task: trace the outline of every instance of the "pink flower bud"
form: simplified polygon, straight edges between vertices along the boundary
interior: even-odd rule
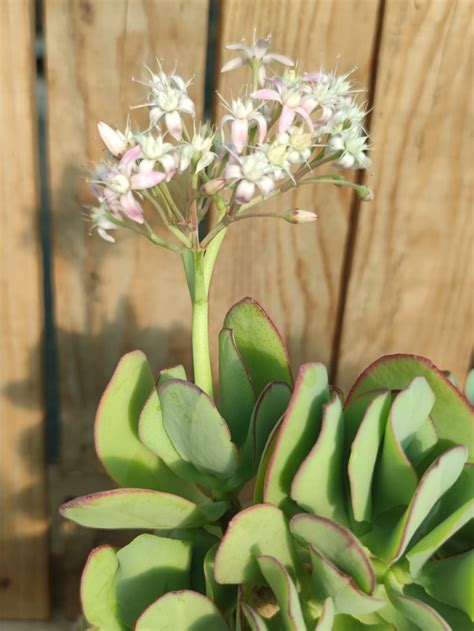
[[[104,122],[98,122],[97,128],[102,140],[107,148],[114,157],[119,157],[126,151],[127,145],[124,135],[114,130]]]
[[[208,196],[212,196],[218,193],[225,185],[225,178],[216,178],[207,182],[201,187],[201,191],[203,195]]]
[[[300,209],[294,209],[287,212],[283,217],[288,222],[296,224],[312,222],[318,220],[318,215],[311,211],[304,210]]]

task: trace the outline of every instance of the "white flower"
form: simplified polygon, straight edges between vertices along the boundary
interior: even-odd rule
[[[216,159],[216,153],[211,150],[214,140],[214,133],[210,131],[205,125],[199,132],[195,132],[191,141],[182,145],[180,149],[179,167],[181,172],[187,169],[192,160],[195,156],[199,156],[194,173],[198,173],[211,164]]]
[[[224,176],[227,182],[232,181],[238,182],[235,192],[236,194],[236,201],[240,204],[248,202],[254,195],[257,187],[264,198],[271,193],[275,186],[272,167],[264,153],[260,151],[237,159],[233,162],[227,165],[224,172]]]
[[[114,243],[115,239],[112,235],[108,234],[107,230],[114,230],[120,227],[117,223],[115,223],[108,217],[109,213],[106,207],[102,204],[98,207],[92,207],[90,210],[90,216],[93,223],[92,229],[96,228],[98,233],[101,238],[109,242]]]
[[[280,143],[285,143],[288,147],[288,151],[287,155],[289,162],[293,165],[297,165],[302,164],[308,161],[313,151],[313,142],[311,134],[305,132],[303,128],[296,126],[291,126],[288,131],[282,134],[278,134],[277,138]]]
[[[368,137],[360,134],[360,131],[356,129],[349,129],[330,137],[328,144],[328,148],[331,153],[343,152],[341,157],[334,163],[342,168],[356,169],[369,167],[371,163],[364,152],[368,149],[367,141]]]
[[[314,128],[310,115],[317,104],[314,99],[303,91],[297,88],[290,88],[280,79],[273,79],[272,82],[275,87],[271,89],[267,88],[256,91],[251,94],[251,98],[267,101],[274,101],[279,103],[282,107],[278,127],[278,132],[283,134],[292,124],[297,116],[303,120],[312,132]]]
[[[271,36],[266,36],[268,38],[256,40],[254,32],[254,38],[252,46],[245,46],[245,40],[240,44],[230,44],[225,47],[227,50],[238,51],[238,57],[232,59],[223,66],[221,70],[222,73],[238,68],[246,64],[251,66],[256,63],[258,68],[258,76],[259,84],[263,86],[266,78],[265,65],[274,62],[280,63],[287,66],[293,66],[294,62],[288,57],[280,54],[270,53],[267,52],[271,44]]]
[[[167,75],[162,71],[156,74],[147,69],[150,74],[150,79],[144,83],[150,88],[147,105],[150,109],[150,123],[151,127],[155,127],[164,118],[165,125],[168,131],[175,139],[180,140],[182,135],[183,127],[181,116],[185,114],[195,117],[195,107],[193,102],[187,94],[187,88],[189,84],[176,74]]]
[[[124,132],[122,132],[118,129],[114,129],[104,122],[102,121],[97,124],[98,131],[102,140],[107,148],[114,157],[119,158],[126,152],[127,148],[135,144],[132,132],[128,124]]]
[[[363,129],[363,121],[368,113],[360,107],[354,102],[350,98],[346,97],[341,102],[325,124],[320,126],[316,131],[316,136],[319,138],[326,134],[333,134],[340,133],[347,129]]]
[[[316,101],[318,106],[322,110],[322,114],[318,122],[325,124],[337,109],[341,109],[344,104],[347,104],[348,98],[352,94],[363,91],[354,89],[354,83],[347,78],[353,73],[353,70],[345,74],[338,76],[334,73],[320,72],[307,73],[303,75],[302,80],[306,85],[306,89]]]
[[[166,175],[166,182],[170,181],[177,169],[179,161],[178,153],[175,146],[170,143],[165,142],[162,134],[156,135],[150,133],[137,135],[137,141],[141,148],[141,152],[140,156],[144,159],[140,162],[140,168],[142,172],[149,170],[153,170],[156,162],[160,163],[163,168]]]
[[[232,100],[230,105],[222,99],[230,113],[223,116],[221,123],[222,134],[226,123],[231,123],[231,140],[237,152],[240,154],[248,143],[249,125],[253,122],[257,123],[258,131],[258,143],[261,144],[265,138],[267,131],[267,123],[265,118],[258,110],[251,98]]]

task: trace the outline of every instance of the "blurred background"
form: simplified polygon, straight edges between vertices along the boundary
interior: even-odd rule
[[[122,128],[132,106],[143,101],[142,87],[131,80],[159,58],[185,78],[195,77],[191,91],[200,117],[216,118],[215,91],[236,95],[244,79],[243,70],[220,76],[224,44],[252,38],[254,26],[261,37],[272,32],[275,50],[298,60],[301,70],[327,69],[352,70],[359,85],[368,88],[369,128],[372,139],[372,175],[354,174],[374,188],[375,202],[361,203],[345,189],[306,187],[276,203],[318,211],[319,222],[298,227],[257,220],[233,227],[218,262],[211,301],[211,332],[215,360],[217,335],[227,308],[246,294],[257,298],[276,321],[288,341],[294,367],[309,359],[326,362],[334,382],[345,390],[363,368],[383,353],[408,352],[427,356],[442,369],[450,369],[461,384],[471,362],[473,334],[472,163],[470,106],[472,101],[471,2],[465,0],[46,0],[0,0],[1,259],[0,458],[0,613],[0,629],[69,629],[79,613],[79,577],[89,549],[103,542],[124,543],[130,534],[86,530],[58,518],[58,505],[72,497],[111,487],[94,454],[92,427],[97,402],[121,354],[136,348],[146,351],[154,368],[181,363],[190,368],[190,309],[179,258],[125,233],[113,246],[92,235],[82,213],[90,199],[85,175],[103,151],[95,126],[100,119]],[[19,626],[11,620],[47,620],[52,612],[58,621],[50,626]]]

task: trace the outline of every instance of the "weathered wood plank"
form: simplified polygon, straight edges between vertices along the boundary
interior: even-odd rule
[[[211,305],[214,352],[216,336],[226,310],[237,300],[246,295],[255,296],[272,315],[288,340],[291,354],[295,366],[308,359],[330,362],[339,299],[340,281],[352,196],[349,191],[321,185],[305,187],[273,202],[281,210],[297,207],[317,211],[320,218],[315,224],[292,226],[276,220],[253,219],[231,227],[218,262]],[[221,3],[220,30],[220,44],[239,42],[244,37],[251,42],[254,25],[258,36],[273,35],[273,51],[284,53],[298,61],[298,67],[303,71],[325,68],[332,71],[338,63],[339,71],[349,71],[356,64],[355,79],[364,87],[368,86],[378,7],[378,2],[372,0],[335,2],[328,0],[262,0],[256,3],[251,0],[226,0]],[[241,84],[247,80],[244,69],[218,76],[218,89],[225,96],[238,95]],[[232,56],[227,51],[220,64]]]
[[[43,410],[40,356],[35,350],[41,345],[42,327],[42,299],[41,260],[38,229],[37,130],[35,104],[35,81],[33,3],[28,0],[4,0],[0,5],[0,125],[2,141],[0,147],[2,168],[0,174],[0,283],[1,291],[0,314],[0,344],[1,348],[0,371],[0,478],[0,618],[44,619],[49,615],[48,553],[45,485],[46,473],[43,450]]]
[[[68,2],[64,0],[47,0],[46,7],[49,101],[49,135],[50,177],[55,246],[55,296],[60,368],[61,429],[62,433],[60,462],[52,469],[52,509],[56,514],[58,504],[68,496],[111,486],[111,482],[100,470],[94,454],[92,426],[96,405],[119,357],[128,350],[141,347],[148,355],[154,368],[181,361],[190,366],[190,307],[179,257],[161,250],[131,234],[118,235],[118,244],[112,246],[89,234],[90,225],[83,221],[81,205],[90,201],[87,183],[83,180],[90,161],[100,158],[102,147],[95,127],[99,119],[122,127],[126,121],[129,106],[143,101],[144,87],[132,82],[132,75],[141,79],[144,64],[154,66],[156,56],[164,60],[165,69],[172,70],[177,60],[179,73],[186,78],[197,76],[190,91],[202,112],[208,12],[208,0],[112,0]],[[63,591],[69,612],[77,606],[77,581],[86,553],[103,535],[55,521],[55,565],[58,571],[58,589]],[[137,109],[132,115],[139,117],[143,111]]]
[[[426,355],[441,367],[452,370],[460,380],[464,379],[472,346],[473,238],[471,146],[469,112],[471,88],[468,78],[472,75],[471,58],[465,49],[469,40],[472,7],[469,1],[444,2],[388,0],[384,15],[373,122],[375,201],[361,208],[345,313],[339,367],[339,380],[345,387],[367,363],[383,353],[408,352]]]

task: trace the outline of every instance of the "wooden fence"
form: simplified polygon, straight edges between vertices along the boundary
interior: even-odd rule
[[[212,332],[214,340],[226,309],[241,296],[253,295],[270,311],[288,339],[294,364],[312,358],[327,362],[341,387],[347,387],[362,367],[381,354],[398,351],[424,354],[462,379],[469,365],[472,342],[472,209],[470,203],[472,162],[469,121],[471,62],[468,45],[472,15],[470,0],[223,0],[217,2],[217,37],[208,41],[209,0],[44,0],[48,119],[47,134],[48,184],[54,243],[50,253],[42,253],[39,240],[38,145],[35,105],[34,8],[33,0],[0,1],[1,255],[0,472],[0,611],[3,618],[46,618],[52,604],[73,616],[77,608],[78,579],[87,551],[99,542],[123,536],[81,529],[58,519],[57,506],[67,498],[110,486],[95,459],[91,427],[98,398],[122,352],[142,347],[156,367],[179,361],[190,366],[189,307],[178,258],[131,236],[113,247],[92,236],[81,215],[81,205],[89,200],[84,174],[88,163],[102,155],[95,122],[123,123],[130,103],[139,102],[140,88],[130,80],[157,57],[179,62],[180,75],[196,77],[191,91],[202,113],[207,55],[216,57],[220,66],[222,45],[257,33],[273,33],[274,48],[299,59],[301,67],[334,66],[337,55],[341,70],[358,66],[356,76],[370,91],[374,203],[361,205],[347,190],[314,188],[290,194],[283,203],[318,209],[320,221],[301,228],[258,220],[234,227],[220,259],[212,295]],[[52,256],[55,333],[59,362],[58,405],[60,412],[60,455],[45,465],[43,271],[44,254]],[[239,72],[214,76],[214,87],[223,92],[238,88]]]

